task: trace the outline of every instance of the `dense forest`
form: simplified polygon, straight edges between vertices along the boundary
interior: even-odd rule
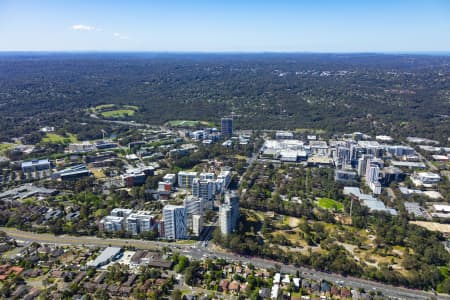
[[[169,120],[180,119],[214,121],[225,115],[235,115],[236,127],[260,129],[290,129],[303,128],[322,129],[329,133],[357,130],[369,133],[384,133],[396,136],[419,135],[446,141],[450,124],[450,56],[355,54],[162,54],[137,53],[133,54],[3,53],[0,57],[0,123],[2,140],[33,131],[39,126],[70,124],[79,131],[86,130],[75,125],[92,121],[86,109],[102,104],[134,105],[139,108],[135,115],[124,118],[148,124],[161,124]]]

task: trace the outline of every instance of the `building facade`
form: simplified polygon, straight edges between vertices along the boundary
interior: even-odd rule
[[[233,191],[225,193],[225,199],[224,203],[219,208],[219,219],[220,227],[222,235],[227,235],[233,232],[236,228],[238,224],[239,216],[239,196]]]
[[[226,138],[227,137],[231,137],[233,133],[233,119],[231,118],[222,118],[221,121],[221,133],[222,137]]]
[[[167,205],[163,209],[164,231],[165,238],[170,239],[183,239],[187,238],[187,214],[185,206]]]
[[[197,174],[196,172],[192,172],[180,171],[178,174],[178,186],[182,188],[192,188],[192,184],[195,178],[197,178]]]

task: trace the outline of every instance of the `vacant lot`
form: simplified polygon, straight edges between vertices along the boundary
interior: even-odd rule
[[[436,231],[444,233],[449,233],[450,231],[450,224],[443,224],[435,222],[417,221],[410,221],[411,224],[414,224],[425,228],[431,231]]]

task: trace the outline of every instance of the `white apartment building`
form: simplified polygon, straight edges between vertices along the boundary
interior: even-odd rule
[[[124,217],[114,216],[106,216],[100,220],[99,225],[99,229],[108,232],[113,232],[120,231],[124,229]]]
[[[197,173],[195,172],[180,171],[178,174],[178,186],[182,188],[190,188],[192,187],[192,183],[195,178],[197,178]]]
[[[129,214],[125,221],[126,225],[127,232],[131,233],[132,235],[136,235],[143,232],[147,232],[151,230],[153,221],[153,216],[146,212],[140,212],[136,213]]]

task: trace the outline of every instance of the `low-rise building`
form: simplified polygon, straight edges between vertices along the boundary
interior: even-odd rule
[[[91,174],[90,170],[84,164],[80,164],[80,165],[73,166],[53,173],[51,176],[53,180],[60,180],[58,181],[71,180],[78,179],[83,177],[90,176]]]
[[[87,266],[97,268],[107,264],[114,260],[119,259],[122,253],[122,249],[118,247],[106,247],[100,254],[96,259],[87,263]]]
[[[163,182],[165,182],[172,185],[173,187],[176,183],[177,176],[175,175],[177,174],[175,174],[167,173],[169,174],[165,174],[163,178]]]
[[[100,220],[99,225],[99,231],[112,232],[120,231],[124,230],[124,217],[114,216],[105,216]]]
[[[31,172],[46,170],[52,169],[51,168],[51,162],[47,159],[40,159],[42,160],[37,160],[25,161],[21,163],[21,166],[22,170],[24,173]]]
[[[437,184],[441,179],[440,175],[435,173],[429,172],[415,172],[411,177],[411,179],[416,186],[424,186]]]
[[[95,145],[88,141],[84,141],[86,142],[76,143],[70,143],[67,149],[68,152],[71,153],[82,153],[91,152],[95,150],[96,149]]]
[[[148,212],[141,211],[136,213],[132,213],[127,216],[125,221],[126,225],[126,231],[133,235],[135,235],[153,230],[153,223],[154,217]]]
[[[339,170],[335,170],[335,180],[336,182],[347,183],[356,183],[358,177],[356,172],[352,171]]]

